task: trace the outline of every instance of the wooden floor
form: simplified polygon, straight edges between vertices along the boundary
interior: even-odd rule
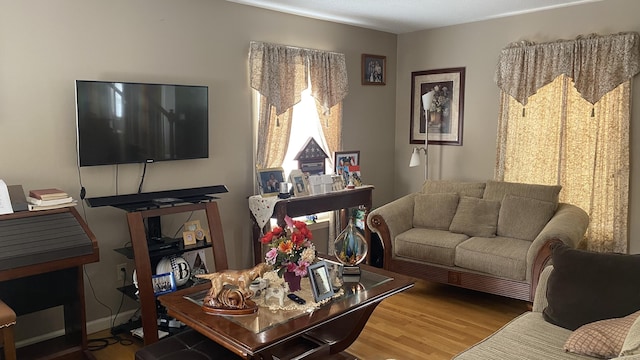
[[[528,309],[528,303],[520,301],[439,284],[419,281],[414,288],[386,299],[375,310],[362,333],[347,351],[359,359],[372,360],[381,360],[394,359],[401,360],[424,359],[435,360],[448,359],[494,332],[509,321]],[[115,344],[93,352],[98,360],[134,359],[135,351],[142,346],[141,341],[135,339],[132,345],[126,346]],[[88,336],[92,338],[106,337],[110,335],[108,330]]]

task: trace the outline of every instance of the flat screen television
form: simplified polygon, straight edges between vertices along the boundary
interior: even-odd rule
[[[208,158],[208,86],[202,86],[76,80],[76,102],[78,157],[80,166],[88,166],[154,162],[159,161]]]

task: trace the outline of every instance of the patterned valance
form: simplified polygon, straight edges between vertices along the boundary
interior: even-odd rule
[[[307,88],[309,78],[311,82],[312,95],[322,106],[326,111],[344,99],[348,92],[348,81],[344,54],[259,42],[250,42],[250,84],[252,88],[260,92],[275,109],[278,116],[299,102],[301,98],[300,93]]]
[[[527,41],[522,41],[511,44],[501,51],[496,72],[496,82],[499,88],[525,106],[528,97],[536,93],[538,89],[552,82],[557,76],[564,74],[573,79],[576,89],[584,99],[594,104],[604,95],[632,77],[640,71],[640,58],[639,35],[636,31],[602,36],[593,34],[579,37],[574,40],[563,40],[547,43],[537,44]]]

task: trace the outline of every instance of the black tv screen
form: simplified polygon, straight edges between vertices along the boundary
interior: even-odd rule
[[[76,99],[78,154],[80,166],[111,165],[116,164],[154,162],[159,161],[204,158],[208,158],[208,86],[154,84],[76,80]]]

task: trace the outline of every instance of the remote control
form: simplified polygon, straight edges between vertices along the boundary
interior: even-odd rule
[[[292,293],[291,293],[287,295],[289,299],[290,299],[295,302],[301,305],[305,304],[306,302],[305,300],[296,295]]]

